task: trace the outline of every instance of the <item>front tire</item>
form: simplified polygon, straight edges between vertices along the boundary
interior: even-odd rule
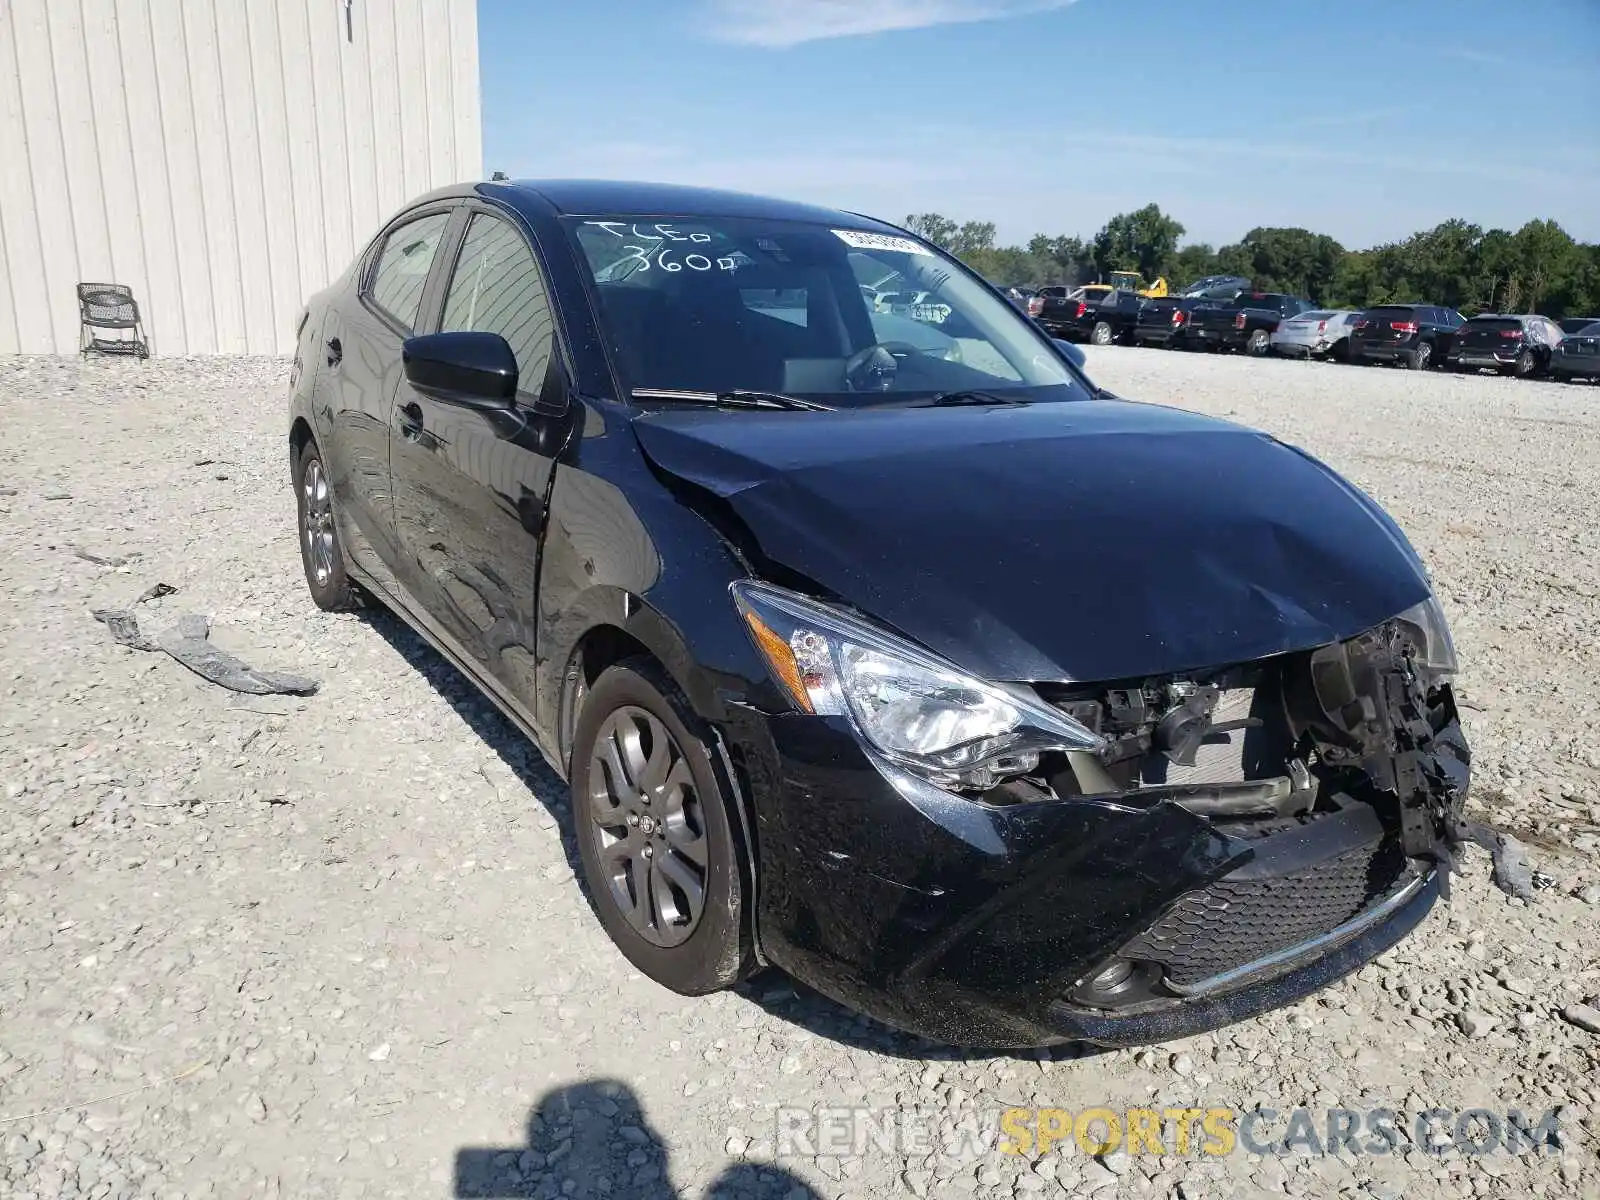
[[[1111,344],[1114,338],[1114,333],[1110,324],[1104,321],[1097,321],[1092,329],[1090,341],[1097,346],[1106,346]]]
[[[605,931],[630,962],[653,980],[682,995],[700,995],[730,987],[750,972],[753,962],[745,930],[744,889],[732,821],[730,789],[711,754],[711,733],[670,678],[650,659],[634,658],[606,669],[587,692],[574,734],[570,774],[574,824],[590,900]]]
[[[301,450],[295,470],[298,533],[305,577],[313,600],[319,609],[330,612],[348,611],[362,607],[361,592],[348,575],[338,535],[331,484],[317,444],[309,440]]]

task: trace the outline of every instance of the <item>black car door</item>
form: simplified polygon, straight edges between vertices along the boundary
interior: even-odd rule
[[[322,449],[334,495],[341,545],[350,562],[385,590],[393,593],[398,556],[389,478],[390,409],[401,374],[401,345],[416,325],[434,258],[447,230],[451,208],[437,205],[407,212],[379,234],[359,263],[342,298],[327,309],[322,330],[312,405],[327,417],[331,430]]]
[[[511,218],[475,204],[463,210],[464,227],[442,272],[432,330],[496,332],[507,339],[519,366],[517,403],[509,409],[491,410],[464,407],[420,394],[403,381],[396,394],[391,472],[397,526],[402,546],[405,584],[429,627],[491,675],[530,717],[535,711],[535,611],[540,548],[549,488],[570,424],[551,296],[528,233]]]

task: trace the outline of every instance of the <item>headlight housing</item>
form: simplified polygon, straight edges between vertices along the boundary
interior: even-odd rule
[[[752,639],[776,681],[802,712],[844,718],[867,749],[939,786],[983,791],[1004,778],[1033,771],[1042,752],[1098,749],[1101,738],[1025,690],[978,679],[945,660],[838,607],[759,581],[738,581],[730,589]]]
[[[1458,662],[1452,637],[1442,608],[1436,596],[1431,593],[1425,600],[1399,614],[1394,620],[1407,628],[1416,647],[1418,664],[1436,674],[1449,675],[1458,672]]]

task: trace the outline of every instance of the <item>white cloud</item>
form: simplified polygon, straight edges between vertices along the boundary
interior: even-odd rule
[[[1068,7],[1076,0],[706,0],[704,26],[716,40],[767,47],[786,48],[810,41],[866,35],[946,24],[976,22]]]

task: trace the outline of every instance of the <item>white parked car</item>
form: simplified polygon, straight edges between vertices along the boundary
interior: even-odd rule
[[[1343,362],[1347,356],[1349,334],[1360,312],[1340,310],[1311,310],[1282,322],[1270,337],[1270,350],[1278,354],[1307,357],[1330,357]]]

